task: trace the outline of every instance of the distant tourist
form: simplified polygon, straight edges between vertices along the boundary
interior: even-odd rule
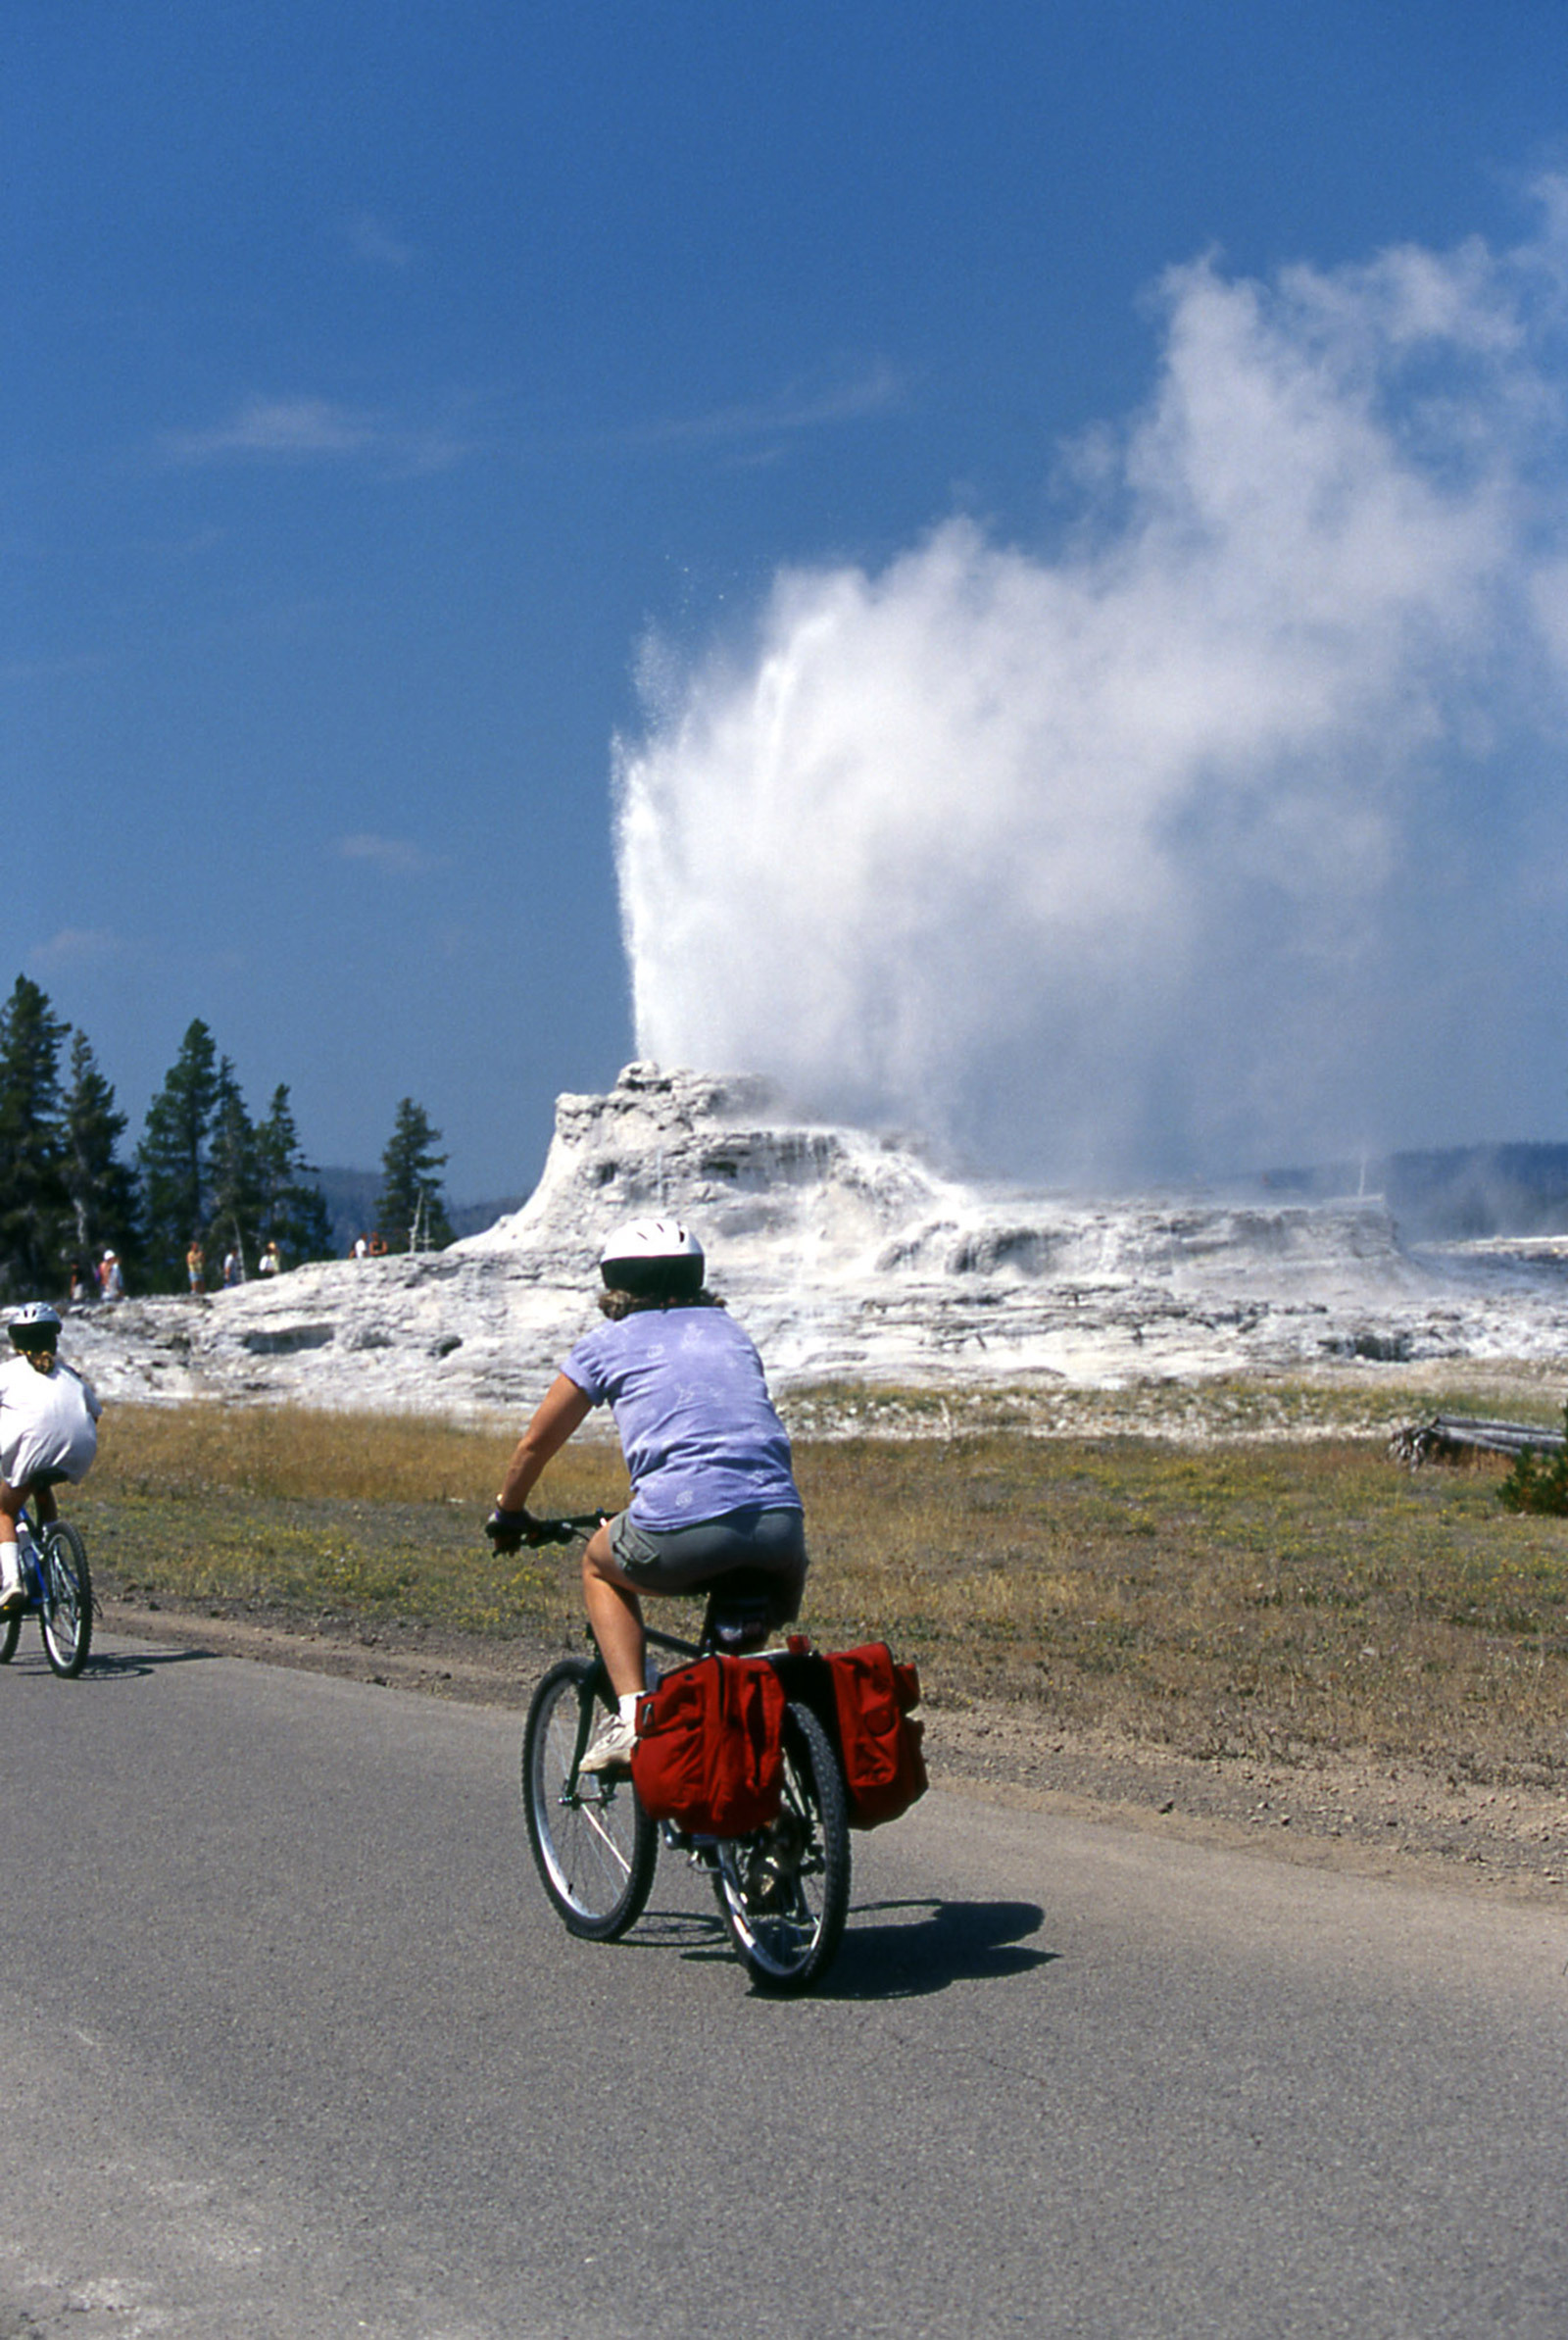
[[[96,1276],[90,1267],[79,1260],[73,1260],[70,1267],[70,1298],[73,1304],[81,1304],[94,1301],[99,1297],[99,1286]]]
[[[242,1262],[236,1249],[231,1249],[225,1256],[223,1263],[222,1279],[225,1288],[236,1287],[243,1279]]]
[[[369,1253],[369,1243],[368,1237],[362,1232],[355,1240],[352,1250],[352,1256],[357,1260],[364,1260]]]
[[[200,1297],[205,1295],[205,1256],[203,1247],[198,1240],[193,1239],[187,1251],[185,1264],[187,1270],[188,1289],[191,1296]]]
[[[125,1296],[122,1267],[116,1251],[106,1249],[99,1270],[99,1283],[102,1296],[106,1301],[120,1301]]]
[[[271,1238],[264,1248],[258,1264],[258,1273],[263,1276],[273,1276],[281,1270],[282,1264],[276,1240]]]

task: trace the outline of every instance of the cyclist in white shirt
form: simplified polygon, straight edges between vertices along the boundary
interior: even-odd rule
[[[18,1519],[29,1495],[34,1499],[38,1526],[58,1516],[52,1485],[57,1477],[79,1483],[95,1459],[100,1402],[88,1383],[56,1356],[62,1319],[48,1303],[27,1302],[15,1314],[8,1328],[17,1356],[0,1366],[0,1615],[23,1606],[25,1598],[18,1559]]]

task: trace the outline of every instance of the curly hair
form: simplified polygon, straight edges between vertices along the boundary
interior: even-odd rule
[[[631,1314],[651,1310],[667,1310],[690,1307],[725,1308],[725,1300],[705,1288],[694,1294],[682,1297],[639,1296],[617,1289],[603,1289],[597,1295],[598,1307],[612,1322],[622,1320]]]

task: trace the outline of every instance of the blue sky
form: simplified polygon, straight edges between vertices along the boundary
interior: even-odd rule
[[[884,577],[952,522],[1049,563],[1081,520],[1062,462],[1150,409],[1172,348],[1168,271],[1204,261],[1231,290],[1303,263],[1329,283],[1391,246],[1514,252],[1535,230],[1542,174],[1568,168],[1568,17],[1557,0],[1051,4],[510,5],[3,0],[4,488],[0,741],[11,863],[13,958],[88,1035],[134,1123],[199,1014],[258,1106],[284,1079],[315,1159],[373,1164],[406,1093],[445,1131],[457,1199],[520,1191],[538,1174],[558,1090],[603,1088],[637,1045],[613,858],[614,744],[679,733],[696,673],[754,674],[779,573]],[[1474,965],[1497,1009],[1536,997],[1518,1047],[1434,1052],[1372,1127],[1369,1074],[1334,1089],[1312,1131],[1286,1112],[1204,1125],[1212,1148],[1562,1135],[1568,1101],[1559,1007],[1520,973],[1531,937],[1507,915]],[[652,1029],[700,1033],[685,994],[725,991],[735,972],[722,935],[663,976]],[[1535,865],[1560,851],[1553,782],[1543,778],[1514,823]],[[1455,864],[1480,853],[1482,802],[1454,782],[1443,830]],[[1046,1168],[1039,1130],[1000,1122],[980,1150]],[[1124,1167],[1163,1114],[1143,1067],[1144,1107],[1112,1150]],[[862,933],[896,870],[837,908]],[[1529,478],[1554,517],[1562,471],[1549,448]],[[1147,1159],[1201,1168],[1205,1144],[1184,1138]],[[857,1103],[816,1064],[806,1102]],[[681,821],[700,821],[702,793],[675,776]],[[870,1105],[913,1110],[914,1075]]]

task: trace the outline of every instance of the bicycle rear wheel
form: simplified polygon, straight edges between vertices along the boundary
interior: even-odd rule
[[[628,1930],[642,1913],[651,1890],[659,1847],[658,1829],[643,1812],[627,1773],[576,1775],[576,1767],[599,1718],[609,1708],[608,1684],[599,1661],[569,1658],[557,1664],[540,1682],[529,1707],[522,1751],[522,1799],[529,1841],[544,1887],[570,1932],[589,1939],[611,1942]]]
[[[0,1665],[9,1664],[15,1653],[21,1633],[23,1615],[22,1610],[13,1610],[0,1618]]]
[[[820,1722],[803,1703],[789,1704],[783,1729],[784,1796],[778,1819],[751,1837],[720,1843],[714,1887],[721,1914],[737,1951],[760,1990],[779,1994],[804,1992],[823,1975],[836,1953],[847,1917],[852,1871],[846,1794],[840,1766]]]
[[[68,1521],[58,1520],[43,1531],[41,1564],[45,1587],[40,1622],[45,1653],[51,1668],[64,1679],[80,1674],[89,1654],[92,1630],[92,1589],[85,1547],[79,1532]]]

